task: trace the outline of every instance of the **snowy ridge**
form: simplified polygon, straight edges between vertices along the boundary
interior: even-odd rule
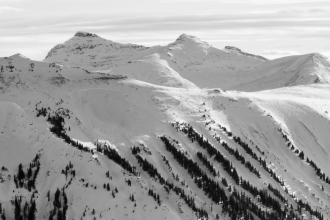
[[[330,63],[327,57],[321,55],[321,54],[314,53],[311,54],[295,56],[280,58],[266,62],[266,63],[260,66],[253,72],[251,72],[251,78],[255,78],[249,82],[240,85],[234,88],[234,89],[246,91],[255,91],[268,89],[272,89],[290,86],[301,85],[306,85],[316,83],[330,83]]]
[[[264,57],[258,55],[254,55],[249,53],[244,52],[240,49],[236,47],[230,46],[226,46],[225,49],[226,50],[230,52],[238,53],[244,55],[258,58],[259,59],[267,61],[268,59]]]
[[[120,72],[121,75],[155,84],[178,87],[187,87],[181,81],[188,80],[199,87],[206,88],[210,88],[219,87],[223,89],[231,89],[247,91],[256,91],[298,85],[303,85],[317,83],[325,83],[329,82],[330,75],[329,66],[329,61],[321,55],[315,54],[286,57],[274,60],[268,60],[260,56],[244,52],[238,48],[230,46],[226,46],[224,50],[217,49],[196,37],[185,34],[180,35],[174,42],[166,46],[157,46],[148,48],[139,45],[121,44],[106,40],[94,34],[82,32],[78,32],[78,36],[75,36],[63,44],[58,45],[50,51],[45,60],[51,62],[55,62],[70,66],[80,66],[90,71],[111,72]],[[174,75],[175,83],[168,82],[167,78],[168,74],[164,77],[160,72],[167,72],[169,68]],[[154,59],[150,60],[150,57],[157,57],[157,60]]]

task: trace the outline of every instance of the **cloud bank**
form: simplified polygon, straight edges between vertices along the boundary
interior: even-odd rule
[[[67,6],[61,9],[62,0],[56,0],[56,5],[50,5],[37,0],[22,0],[15,5],[13,1],[10,6],[1,6],[4,2],[8,5],[10,1],[0,0],[0,27],[1,34],[0,38],[1,56],[8,56],[1,51],[7,51],[12,47],[16,54],[20,48],[27,50],[37,46],[39,51],[47,51],[57,43],[61,43],[71,37],[78,31],[92,32],[111,40],[126,43],[135,43],[149,46],[173,42],[182,33],[192,34],[222,49],[226,44],[234,44],[249,52],[271,57],[319,51],[330,51],[327,44],[330,34],[330,5],[325,1],[296,0],[288,2],[283,0],[276,1],[236,0],[231,1],[223,0],[141,0],[146,4],[139,4],[126,0],[121,4],[111,0],[108,8],[114,12],[119,11],[119,14],[108,12],[101,3],[107,4],[105,0],[97,0],[98,4],[92,1],[81,1],[78,6],[75,0],[66,1]],[[25,4],[26,8],[22,9],[18,6]],[[75,10],[69,10],[70,6],[74,6]]]

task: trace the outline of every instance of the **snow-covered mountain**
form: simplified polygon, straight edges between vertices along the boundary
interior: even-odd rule
[[[325,83],[330,82],[330,63],[327,57],[317,54],[285,57],[273,60],[268,60],[263,57],[247,53],[242,51],[238,48],[230,46],[226,46],[223,50],[215,48],[195,37],[184,34],[180,35],[174,42],[166,46],[157,46],[148,48],[137,45],[115,43],[111,41],[101,38],[94,34],[81,32],[77,32],[74,37],[63,44],[59,44],[52,49],[46,57],[45,61],[58,63],[69,66],[78,66],[91,71],[98,71],[116,74],[120,73],[132,78],[159,85],[166,83],[166,85],[178,87],[187,86],[179,76],[193,83],[197,86],[203,88],[213,88],[232,89],[244,91],[257,91],[297,85],[303,85],[317,83]]]
[[[111,42],[91,33],[79,32],[68,41],[53,48],[44,61],[35,61],[18,54],[0,60],[0,215],[8,219],[206,219],[330,219],[330,173],[328,168],[330,163],[330,115],[329,60],[320,54],[312,54],[269,60],[257,55],[250,54],[232,46],[220,50],[195,37],[184,34],[169,45],[149,47]]]

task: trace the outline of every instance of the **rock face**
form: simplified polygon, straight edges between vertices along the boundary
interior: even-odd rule
[[[145,50],[148,48],[143,46],[131,44],[124,44],[116,43],[112,41],[104,39],[94,34],[82,32],[77,32],[74,36],[63,44],[59,44],[50,50],[45,59],[45,61],[52,62],[56,62],[65,65],[74,66],[78,66],[83,67],[90,70],[96,70],[108,67],[115,65],[121,64],[133,59],[141,53],[141,51]]]
[[[244,52],[240,49],[236,47],[232,46],[225,46],[225,50],[232,52],[235,52],[242,55],[253,57],[263,60],[267,61],[268,59],[264,57],[257,55],[252,54]]]
[[[78,32],[73,36],[78,37],[89,37],[93,38],[94,37],[99,37],[95,34],[84,32],[78,31],[80,32]]]

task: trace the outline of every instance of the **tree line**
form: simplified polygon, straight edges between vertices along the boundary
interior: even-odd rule
[[[169,182],[170,181],[164,179],[158,171],[150,162],[145,159],[144,160],[136,149],[138,147],[132,147],[132,154],[135,155],[136,159],[137,159],[139,164],[142,168],[145,171],[153,178],[157,178],[157,179],[161,185],[164,185],[164,189],[168,192],[172,191],[183,199],[188,207],[193,210],[197,217],[204,218],[208,218],[208,214],[204,209],[197,207],[195,203],[194,198],[188,195],[186,195],[185,191],[181,188],[177,186],[174,186],[174,184]],[[160,204],[159,197],[155,197],[156,195],[149,190],[149,195],[153,196],[158,203],[159,204]],[[170,166],[169,164],[168,162],[168,166]]]
[[[38,153],[33,160],[29,165],[28,171],[24,172],[23,167],[24,166],[20,163],[18,167],[18,171],[16,175],[14,175],[14,181],[16,188],[24,188],[31,192],[31,190],[36,189],[36,179],[40,170],[40,156]]]

